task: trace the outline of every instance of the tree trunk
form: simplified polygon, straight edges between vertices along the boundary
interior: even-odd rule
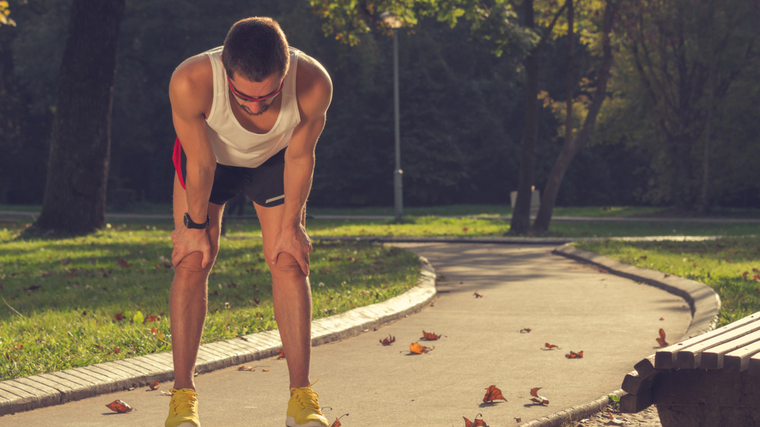
[[[0,150],[3,154],[0,158],[0,203],[7,202],[6,197],[8,191],[12,189],[13,182],[18,180],[26,171],[22,171],[17,167],[25,147],[23,139],[23,130],[28,114],[27,106],[21,97],[15,75],[12,45],[17,33],[16,27],[2,26],[0,30],[0,101],[0,137]]]
[[[538,92],[538,81],[540,45],[531,51],[525,60],[525,70],[526,74],[525,87],[525,116],[521,155],[520,171],[518,187],[518,194],[512,216],[510,229],[508,235],[519,235],[526,234],[530,229],[530,207],[534,175],[535,155],[537,134]],[[535,28],[533,0],[525,0],[525,21],[528,28]]]
[[[544,233],[548,230],[559,189],[566,170],[574,157],[587,142],[593,131],[596,119],[606,96],[606,88],[610,73],[613,57],[610,41],[610,35],[614,13],[613,0],[607,0],[603,24],[603,57],[598,76],[596,89],[586,117],[582,126],[575,139],[566,128],[566,136],[563,148],[549,176],[547,184],[542,196],[541,203],[536,219],[533,225],[533,231],[537,233]]]
[[[125,0],[73,0],[68,37],[63,56],[58,83],[56,111],[54,120],[47,178],[41,215],[33,226],[33,231],[49,234],[86,234],[104,226],[106,186],[110,149],[110,121],[117,46],[120,25],[125,7]]]

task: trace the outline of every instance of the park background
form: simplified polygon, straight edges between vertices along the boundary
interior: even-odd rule
[[[760,310],[760,227],[754,219],[760,206],[757,104],[758,98],[758,3],[734,0],[418,1],[283,0],[256,1],[17,0],[0,3],[0,151],[0,297],[0,350],[0,379],[14,378],[169,350],[168,288],[171,281],[170,203],[173,169],[170,158],[174,137],[167,91],[171,71],[185,58],[221,44],[231,23],[252,15],[270,15],[279,21],[292,44],[321,61],[332,76],[335,92],[326,127],[316,151],[317,165],[309,204],[311,213],[372,214],[393,212],[393,33],[399,44],[401,143],[405,213],[404,219],[309,219],[309,234],[316,239],[312,263],[315,319],[396,296],[414,285],[419,274],[418,259],[407,252],[361,242],[330,242],[324,236],[463,237],[474,239],[512,234],[558,237],[695,236],[709,240],[662,242],[590,241],[579,246],[640,266],[701,281],[716,289],[723,303],[719,321],[724,324]],[[209,312],[204,343],[275,328],[268,275],[262,260],[258,224],[252,221],[230,221],[209,290]],[[64,51],[72,35],[94,43],[98,18],[83,25],[72,19],[119,3],[103,22],[115,42],[102,126],[88,134],[75,131],[76,103],[61,103],[61,94],[90,97],[89,85],[79,86],[70,68],[93,54],[85,48],[66,65]],[[556,161],[577,143],[548,212],[586,220],[552,222],[548,231],[509,222],[511,190],[547,189]],[[393,10],[405,25],[393,31],[379,20],[384,8]],[[105,219],[108,213],[160,213],[162,218]],[[576,14],[574,37],[567,37],[571,4]],[[84,196],[71,191],[77,183],[92,184]],[[93,67],[109,67],[105,56],[94,58]],[[66,159],[53,176],[47,172],[60,157]],[[38,225],[43,235],[26,232]],[[97,151],[96,161],[81,162]]]
[[[677,206],[681,211],[760,207],[759,133],[755,109],[758,104],[758,29],[748,24],[758,6],[744,2],[681,1],[664,3],[637,1],[631,10],[619,10],[610,34],[614,61],[594,132],[569,165],[556,198],[556,206]],[[376,29],[356,35],[358,43],[352,46],[323,31],[325,22],[307,0],[257,1],[226,0],[217,2],[163,0],[159,1],[127,1],[118,37],[106,198],[108,210],[133,211],[147,204],[165,204],[170,201],[173,169],[170,158],[174,136],[167,90],[172,71],[183,59],[221,44],[231,23],[251,15],[272,16],[280,22],[291,43],[322,62],[334,80],[335,94],[319,147],[310,207],[372,207],[393,205],[393,111],[392,36]],[[509,192],[518,189],[525,118],[526,42],[513,34],[495,48],[496,39],[461,16],[456,27],[419,13],[418,23],[396,31],[399,42],[401,149],[405,206],[464,204],[509,204]],[[67,37],[71,0],[29,0],[8,2],[17,26],[0,25],[0,115],[0,204],[40,205],[43,199],[61,60]],[[525,184],[542,191],[565,140],[564,119],[569,77],[575,112],[573,131],[577,134],[597,84],[601,59],[599,16],[605,2],[581,1],[577,4],[574,66],[568,76],[568,42],[565,12],[537,55],[539,65],[534,178]],[[542,34],[563,3],[536,1],[536,34]],[[523,20],[524,8],[516,7],[515,21]],[[641,18],[641,28],[625,28]],[[633,39],[638,30],[645,43]],[[646,70],[637,72],[637,60]],[[656,50],[642,55],[642,48]]]

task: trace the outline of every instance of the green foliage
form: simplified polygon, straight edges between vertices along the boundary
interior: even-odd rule
[[[708,136],[712,142],[708,151],[710,199],[721,203],[740,204],[751,198],[755,204],[760,188],[756,169],[744,167],[747,157],[751,156],[757,143],[757,134],[750,131],[755,122],[738,119],[740,104],[749,109],[758,102],[757,92],[751,89],[757,81],[756,76],[760,32],[754,23],[760,16],[756,6],[742,1],[684,0],[669,2],[648,0],[621,3],[619,34],[615,40],[619,51],[610,88],[612,96],[600,117],[600,139],[635,146],[651,159],[651,168],[655,173],[642,200],[651,203],[673,203],[686,210],[694,206],[702,189],[705,166],[705,146]],[[710,68],[715,72],[715,91],[711,102]],[[706,125],[710,110],[713,114],[711,133],[706,135]]]
[[[714,289],[720,297],[722,306],[719,315],[719,327],[760,310],[760,237],[746,238],[738,237],[698,242],[626,242],[618,241],[586,242],[578,244],[580,248],[602,254],[628,264],[676,275],[704,283]]]
[[[0,346],[3,356],[0,360],[0,378],[10,379],[135,356],[172,350],[168,302],[170,286],[174,272],[168,259],[171,252],[168,224],[160,227],[122,224],[85,238],[54,240],[12,241],[18,230],[0,231]],[[314,319],[381,301],[400,294],[415,285],[419,272],[419,261],[415,255],[395,248],[367,244],[316,243],[311,259]],[[263,260],[261,242],[248,234],[244,239],[222,240],[220,255],[208,284],[208,314],[202,342],[207,343],[276,328],[272,305],[271,276]]]
[[[16,26],[15,21],[11,18],[9,16],[11,12],[9,8],[9,4],[7,0],[2,0],[0,3],[0,25],[5,25]]]

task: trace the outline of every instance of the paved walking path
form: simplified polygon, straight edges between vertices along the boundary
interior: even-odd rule
[[[666,278],[674,289],[682,289],[699,316],[693,325],[690,307],[684,299],[638,281],[655,280],[663,275],[654,273],[633,281],[552,253],[555,246],[533,245],[429,243],[398,244],[427,258],[443,281],[438,281],[436,298],[430,302],[430,294],[421,291],[407,300],[427,301],[420,312],[376,328],[371,326],[357,336],[313,348],[312,378],[321,380],[314,386],[331,422],[344,413],[343,426],[463,426],[463,415],[472,420],[479,412],[492,427],[521,425],[559,426],[557,412],[570,409],[569,414],[618,389],[624,376],[639,360],[655,352],[657,332],[662,327],[671,342],[708,324],[717,309],[716,298],[692,282]],[[286,361],[271,358],[245,363],[256,371],[238,371],[236,365],[197,376],[203,427],[282,426],[288,393]],[[166,416],[169,398],[143,386],[131,391],[121,391],[50,407],[0,417],[0,426],[49,427],[53,421],[56,426],[160,426]],[[419,340],[423,330],[444,335],[438,342],[419,342],[436,348],[426,355],[409,355],[409,344]],[[487,386],[498,386],[508,401],[485,406],[482,401]],[[116,399],[124,400],[138,410],[128,414],[112,414],[104,405]],[[532,387],[543,387],[539,392],[551,402],[545,406],[531,404],[529,392]],[[345,330],[338,320],[334,324],[320,323],[319,329]],[[570,351],[584,351],[584,359],[571,360],[564,357]],[[378,340],[393,335],[396,343],[383,347]],[[545,350],[545,342],[561,347],[557,350]],[[172,382],[161,382],[160,390],[168,390]],[[522,328],[531,328],[530,333],[519,333]],[[208,349],[219,353],[221,346]]]

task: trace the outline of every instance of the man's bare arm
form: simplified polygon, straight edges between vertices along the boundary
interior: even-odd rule
[[[282,222],[282,239],[300,243],[300,250],[292,249],[286,251],[292,254],[300,264],[304,274],[308,274],[308,253],[311,247],[303,225],[303,217],[306,201],[310,192],[315,162],[314,150],[326,122],[326,113],[332,98],[332,84],[328,74],[319,63],[308,57],[299,58],[297,74],[297,92],[301,121],[294,131],[285,155],[284,188],[285,198]],[[288,248],[287,242],[278,242],[287,245],[280,248]]]
[[[170,82],[169,90],[174,127],[186,156],[186,174],[185,178],[188,213],[193,222],[205,223],[208,212],[208,202],[213,182],[216,160],[207,133],[205,119],[205,110],[211,105],[213,93],[209,85],[210,76],[205,75],[211,72],[207,58],[195,57],[182,64],[175,72]],[[173,261],[176,266],[187,254],[197,251],[203,252],[203,267],[210,261],[210,249],[206,230],[193,230],[179,227],[172,236],[175,243]]]

